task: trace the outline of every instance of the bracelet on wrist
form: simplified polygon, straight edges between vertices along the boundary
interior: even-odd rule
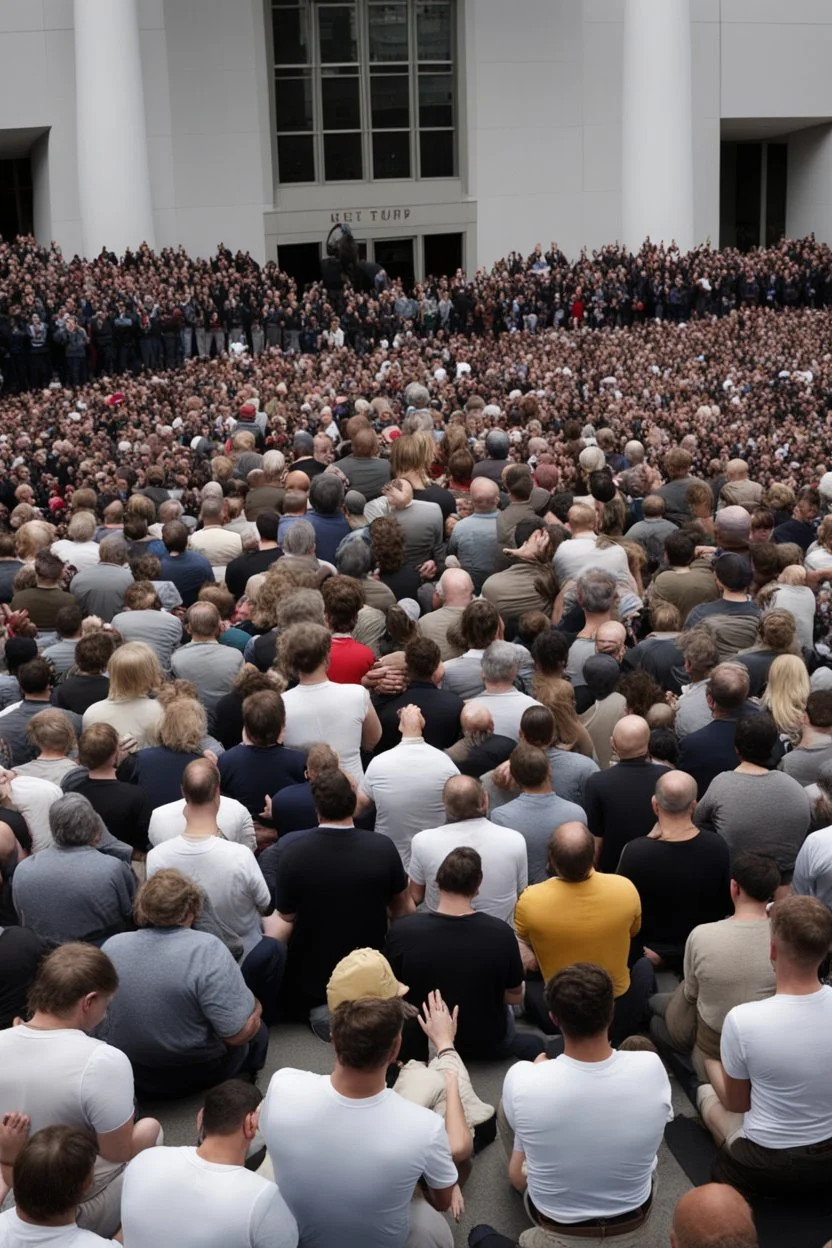
[[[455,1049],[453,1045],[451,1045],[437,1052],[436,1057],[440,1057],[448,1053],[455,1053]]]

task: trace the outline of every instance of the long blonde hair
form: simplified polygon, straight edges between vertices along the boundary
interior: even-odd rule
[[[127,642],[114,651],[108,663],[109,686],[108,699],[115,701],[128,701],[147,696],[163,683],[163,675],[157,656],[149,646],[140,642]]]
[[[808,673],[803,659],[795,655],[785,654],[776,658],[769,669],[767,685],[761,703],[769,711],[779,731],[796,741],[801,736],[805,709],[811,689]]]

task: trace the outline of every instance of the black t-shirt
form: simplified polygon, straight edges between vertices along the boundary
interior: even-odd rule
[[[726,843],[717,833],[701,831],[698,835],[687,841],[666,841],[642,837],[627,844],[623,851],[618,873],[630,879],[638,891],[642,905],[642,928],[633,940],[636,948],[648,947],[673,962],[681,963],[687,938],[695,926],[720,920],[731,914],[729,850]]]
[[[303,752],[277,745],[266,747],[241,744],[221,754],[218,763],[221,779],[222,792],[245,805],[254,819],[258,821],[265,806],[265,799],[289,784],[302,783],[305,778],[306,757]]]
[[[374,695],[373,700],[382,728],[382,736],[374,752],[379,754],[395,747],[401,740],[398,710],[410,704],[417,705],[423,714],[425,721],[423,736],[426,743],[437,749],[444,750],[454,744],[461,736],[460,717],[463,706],[462,700],[451,691],[438,689],[430,682],[415,681],[402,694],[387,696]]]
[[[275,905],[280,914],[296,916],[289,946],[286,974],[287,993],[312,1005],[325,1003],[327,983],[336,964],[356,947],[383,950],[388,930],[387,906],[406,888],[407,880],[398,851],[388,837],[356,828],[323,826],[300,835],[282,852],[275,890]]]
[[[430,483],[427,487],[413,491],[414,500],[432,502],[438,504],[442,512],[443,522],[456,512],[456,500],[452,492],[434,483]]]
[[[39,962],[48,950],[44,942],[29,929],[18,926],[0,928],[0,1030],[10,1028],[16,1016],[25,1016],[27,993],[34,979]]]
[[[82,715],[96,702],[106,700],[109,690],[109,681],[106,676],[80,675],[71,676],[54,688],[51,701],[54,706]]]
[[[88,799],[93,807],[101,817],[109,832],[118,839],[140,853],[146,852],[148,847],[148,828],[154,805],[147,792],[138,786],[117,780],[92,780],[88,778],[73,786],[73,791],[80,793]]]
[[[416,570],[408,566],[404,566],[394,572],[384,572],[379,575],[379,580],[389,588],[398,601],[405,598],[411,598],[415,599],[422,584],[421,578]]]
[[[459,1005],[459,1016],[455,1047],[464,1060],[488,1058],[506,1037],[507,1017],[504,996],[507,990],[516,988],[523,983],[523,969],[515,934],[507,923],[484,913],[456,916],[422,912],[397,921],[390,929],[386,952],[396,977],[410,988],[406,999],[420,1008],[430,991],[438,989],[450,1010]],[[411,1038],[415,1051],[406,1054],[424,1060],[427,1053],[427,1039],[423,1045]]]
[[[232,560],[226,567],[225,576],[226,585],[235,598],[239,599],[243,594],[249,578],[254,575],[265,572],[281,557],[282,551],[277,547],[261,550],[246,552]]]
[[[214,734],[227,751],[242,742],[243,725],[242,704],[242,699],[239,693],[232,690],[221,698],[217,704],[215,711]]]

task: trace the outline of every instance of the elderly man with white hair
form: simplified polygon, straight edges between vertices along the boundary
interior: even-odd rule
[[[749,545],[751,529],[751,515],[743,506],[735,505],[729,505],[718,511],[715,520],[715,528],[716,544],[723,551],[743,554],[747,554]]]
[[[526,656],[524,649],[502,640],[495,640],[485,651],[482,658],[482,672],[484,692],[471,699],[468,705],[486,708],[491,714],[493,722],[493,730],[497,735],[509,737],[516,743],[520,738],[520,722],[527,707],[542,705],[537,700],[519,691],[515,686],[515,680]]]
[[[285,494],[283,483],[286,466],[286,459],[282,452],[277,450],[270,450],[264,454],[260,475],[253,481],[249,479],[250,488],[245,500],[245,515],[247,520],[254,521],[262,511],[282,511]]]
[[[439,647],[442,661],[458,657],[464,652],[462,646],[449,637],[449,630],[458,624],[462,613],[474,597],[474,584],[468,572],[460,568],[448,568],[436,583],[433,600],[434,610],[422,616],[418,623],[419,634],[436,642]]]

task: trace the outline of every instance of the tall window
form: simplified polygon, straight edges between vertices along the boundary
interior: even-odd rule
[[[456,176],[455,0],[352,0],[339,4],[328,0],[272,0],[273,18],[278,177],[281,184],[419,178],[443,178]]]

